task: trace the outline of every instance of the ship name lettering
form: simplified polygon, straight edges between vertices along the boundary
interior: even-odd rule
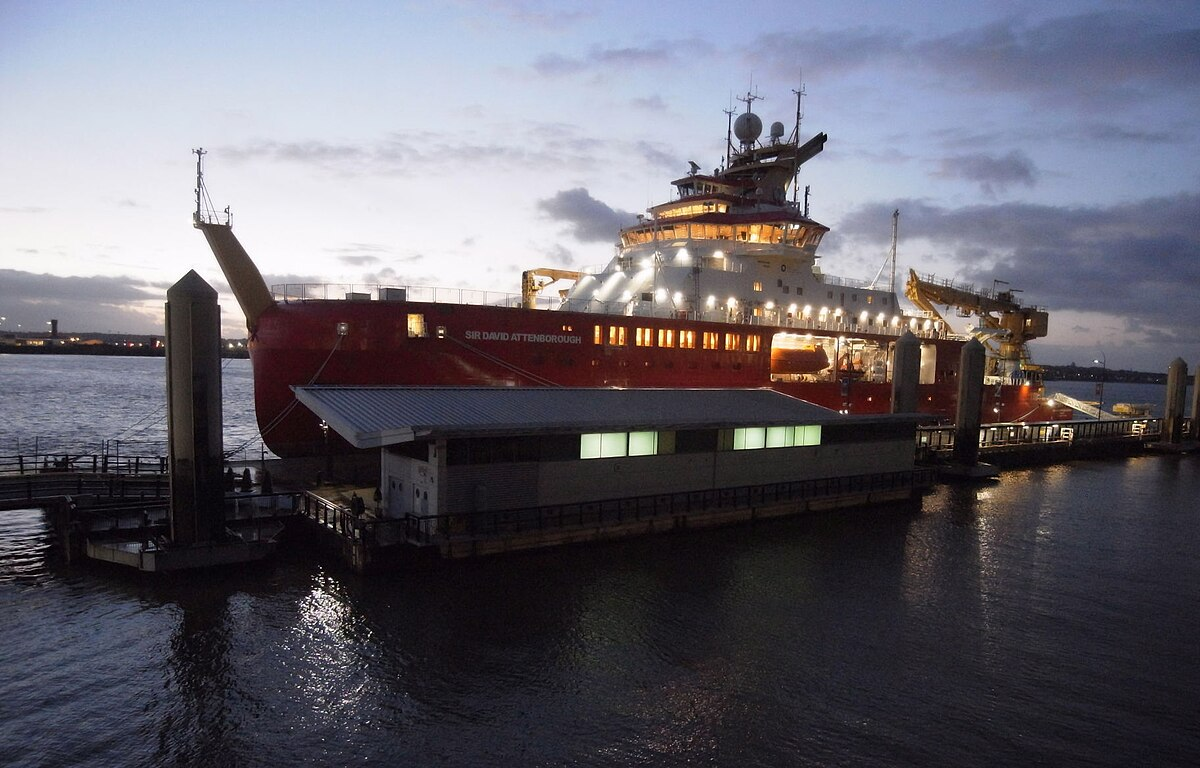
[[[492,331],[467,330],[463,333],[466,340],[501,341],[554,344],[564,344],[575,345],[582,344],[582,337],[577,335],[555,334],[515,333]]]

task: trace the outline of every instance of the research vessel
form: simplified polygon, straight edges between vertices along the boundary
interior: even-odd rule
[[[870,281],[833,276],[823,269],[817,249],[829,229],[809,216],[807,187],[800,196],[798,171],[825,148],[824,132],[802,140],[799,95],[793,128],[775,121],[764,135],[762,119],[751,108],[757,97],[747,93],[741,113],[727,112],[726,149],[718,167],[707,173],[695,162],[673,183],[675,194],[620,230],[612,260],[594,271],[536,268],[523,273],[520,294],[399,286],[280,285],[269,288],[225,217],[214,213],[203,184],[203,150],[198,150],[195,225],[204,233],[246,317],[258,422],[264,443],[279,456],[312,455],[331,450],[329,430],[293,396],[293,385],[401,385],[698,388],[770,388],[841,412],[876,413],[890,410],[892,355],[897,338],[908,331],[921,340],[919,409],[935,420],[951,420],[956,410],[960,348],[974,334],[990,349],[983,408],[985,421],[1008,422],[1070,418],[1070,411],[1044,398],[1039,370],[1029,359],[1026,341],[1046,334],[1048,315],[1042,308],[1024,306],[1010,289],[984,291],[910,271],[905,291],[917,310],[901,307],[895,286],[897,213],[893,215],[890,269]],[[955,332],[945,314],[949,308],[978,322],[970,333]]]

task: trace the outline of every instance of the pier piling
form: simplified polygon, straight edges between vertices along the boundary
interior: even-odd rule
[[[978,463],[979,450],[983,385],[985,365],[985,350],[979,339],[973,339],[963,346],[960,359],[954,459],[956,463],[969,467],[974,466]]]
[[[1181,358],[1177,358],[1170,363],[1168,370],[1166,401],[1163,424],[1163,442],[1170,444],[1178,444],[1183,437],[1182,428],[1186,390],[1187,366],[1185,361]]]
[[[891,413],[916,413],[918,406],[917,386],[919,382],[921,349],[920,342],[911,331],[907,330],[895,342],[893,363]]]
[[[1191,423],[1188,438],[1191,440],[1200,440],[1200,364],[1197,364],[1194,376],[1191,404]]]
[[[170,538],[175,545],[190,545],[220,540],[224,535],[223,449],[220,350],[220,318],[216,292],[193,269],[168,290],[166,309],[166,357],[169,416],[168,426],[171,497],[169,520]]]

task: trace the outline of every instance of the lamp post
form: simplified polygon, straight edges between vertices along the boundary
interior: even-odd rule
[[[1094,359],[1093,363],[1102,365],[1102,372],[1101,379],[1097,387],[1097,393],[1099,402],[1098,409],[1097,420],[1102,420],[1103,416],[1104,386],[1106,379],[1106,355],[1102,351],[1100,359]]]

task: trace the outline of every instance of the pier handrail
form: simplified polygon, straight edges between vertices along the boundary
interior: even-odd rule
[[[1053,422],[1009,423],[983,424],[980,428],[980,448],[986,447],[1060,442],[1077,443],[1125,438],[1148,440],[1162,434],[1162,419],[1154,416],[1124,419],[1108,418],[1101,420],[1077,420]],[[954,446],[955,426],[918,426],[916,436],[918,451],[926,453],[951,450]],[[1185,420],[1184,429],[1188,428],[1191,420]]]
[[[424,515],[408,514],[403,519],[405,539],[414,544],[430,544],[455,538],[518,533],[528,531],[647,520],[703,511],[745,506],[784,504],[846,494],[879,492],[927,487],[933,483],[933,469],[918,467],[913,470],[793,481],[741,487],[618,498],[599,501],[495,510]]]

